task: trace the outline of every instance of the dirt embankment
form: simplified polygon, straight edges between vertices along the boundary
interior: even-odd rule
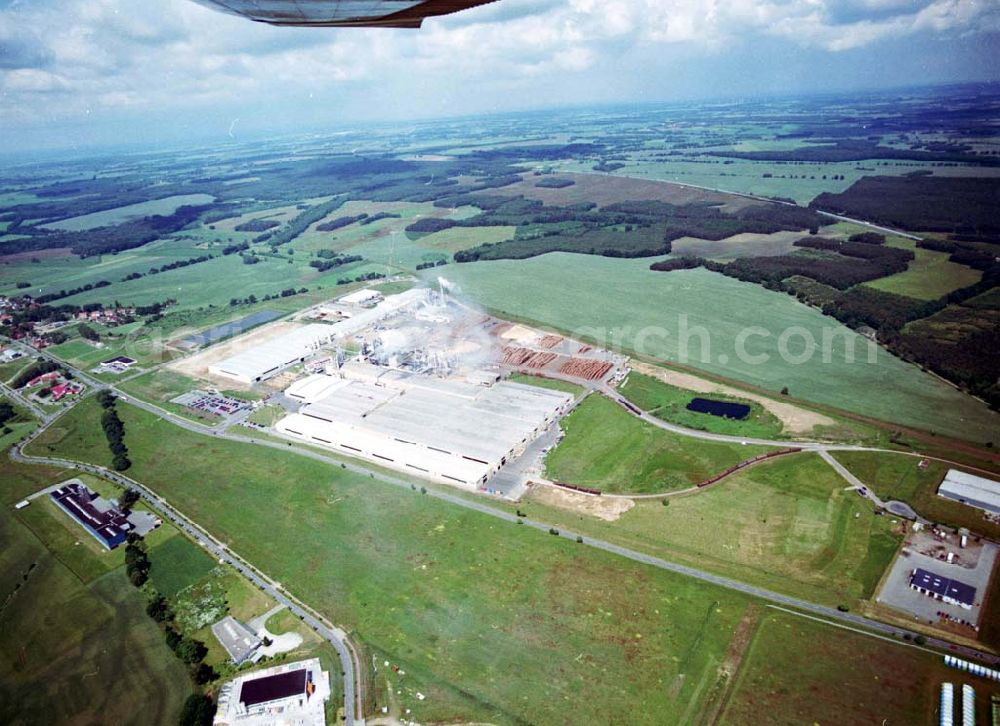
[[[538,503],[553,506],[570,511],[595,517],[607,521],[616,521],[623,514],[635,506],[635,502],[631,499],[594,496],[559,488],[548,484],[538,483],[531,488],[531,498]]]
[[[686,373],[670,370],[633,360],[630,365],[635,371],[658,379],[670,385],[700,393],[717,393],[737,397],[756,402],[780,420],[786,433],[794,435],[810,434],[817,426],[835,426],[835,421],[827,416],[792,404],[779,401],[757,394],[747,392]]]

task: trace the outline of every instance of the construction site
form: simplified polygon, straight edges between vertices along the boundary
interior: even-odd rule
[[[199,353],[184,361],[189,371],[223,384],[264,390],[286,413],[272,428],[277,435],[327,448],[429,480],[487,491],[490,480],[544,435],[558,432],[556,424],[577,402],[571,393],[509,380],[512,372],[557,379],[593,387],[622,377],[626,359],[562,336],[545,333],[491,316],[455,297],[447,280],[440,279],[435,289],[421,287],[385,297],[372,290],[362,290],[301,312],[291,321],[282,321]]]

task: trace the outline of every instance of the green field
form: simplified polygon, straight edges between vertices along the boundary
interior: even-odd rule
[[[60,546],[40,539],[14,516],[10,505],[24,495],[65,478],[63,471],[40,467],[19,466],[9,462],[4,451],[0,465],[0,496],[4,505],[0,511],[0,582],[5,603],[0,611],[0,721],[6,724],[73,723],[87,724],[110,723],[176,724],[181,705],[191,688],[185,667],[164,644],[159,630],[144,612],[145,598],[130,585],[119,568],[84,583],[62,562]]]
[[[118,389],[123,393],[154,404],[166,411],[206,425],[213,426],[219,423],[219,417],[171,401],[174,397],[204,387],[203,383],[182,374],[164,368],[160,368],[131,379],[120,385]]]
[[[154,200],[132,204],[52,222],[41,226],[46,228],[73,231],[81,231],[120,224],[126,221],[154,215],[171,215],[181,206],[191,206],[208,204],[215,199],[209,194],[190,194],[172,196]]]
[[[842,192],[863,176],[871,173],[877,161],[823,162],[798,166],[779,161],[762,161],[742,159],[728,159],[698,156],[681,161],[654,159],[636,155],[623,168],[614,172],[614,176],[625,176],[645,180],[669,181],[704,186],[709,188],[768,197],[790,198],[803,205],[807,204],[823,191]],[[900,175],[910,173],[917,169],[935,170],[934,164],[909,161],[899,163],[890,161],[887,165],[878,165],[878,175]],[[559,165],[560,170],[590,172],[590,162],[564,162]],[[843,175],[844,179],[836,180],[832,177]]]
[[[249,415],[248,420],[252,423],[268,427],[273,426],[288,413],[279,405],[273,405],[269,404],[258,409]]]
[[[584,389],[580,386],[565,381],[531,375],[515,372],[509,378],[511,381],[569,393],[575,395],[582,393]]]
[[[960,694],[962,683],[970,683],[980,694],[991,691],[988,682],[946,667],[938,655],[768,609],[764,614],[746,652],[720,723],[727,724],[928,724],[936,715],[941,681],[953,682]],[[976,711],[982,722],[986,722],[988,699],[980,695]]]
[[[425,711],[441,721],[478,720],[496,723],[610,723],[629,712],[637,723],[685,722],[696,716],[747,601],[741,596],[562,540],[297,456],[187,433],[130,406],[121,405],[135,475],[306,601],[428,685],[426,702],[414,703],[412,718],[422,719]],[[86,436],[67,435],[59,452],[104,462],[107,446],[83,446]],[[86,400],[59,422],[72,432],[92,427],[98,406]]]
[[[780,438],[782,426],[779,420],[756,402],[720,394],[699,394],[669,385],[649,376],[632,371],[619,388],[619,392],[641,409],[669,422],[694,429],[729,435],[771,439]],[[746,419],[736,420],[687,410],[687,404],[698,395],[716,400],[739,403],[750,406],[751,411]]]
[[[978,282],[983,275],[980,271],[950,261],[948,253],[919,248],[912,241],[906,240],[906,244],[897,242],[895,246],[901,246],[912,250],[916,256],[905,271],[867,283],[866,285],[882,291],[924,300],[931,300],[939,298],[957,289],[969,286]]]
[[[493,244],[507,240],[513,239],[517,228],[510,226],[496,226],[492,227],[455,227],[431,234],[420,238],[421,245],[450,254],[463,250],[472,248],[482,244]]]
[[[18,294],[23,291],[16,288],[16,282],[27,282],[32,286],[26,290],[33,294],[55,292],[63,289],[70,289],[104,280],[114,283],[111,288],[103,288],[109,294],[121,279],[132,273],[147,273],[151,267],[158,267],[181,260],[204,255],[206,251],[196,240],[165,238],[135,249],[83,259],[71,255],[63,256],[46,256],[43,263],[18,262],[0,267],[0,294]],[[184,269],[196,270],[196,267]]]
[[[873,452],[846,452],[835,452],[834,457],[883,499],[896,499],[908,503],[921,515],[931,520],[957,527],[965,527],[993,538],[1000,538],[1000,524],[986,520],[983,511],[937,496],[937,490],[949,468],[958,468],[940,461],[928,460],[928,466],[924,469],[918,468],[919,458],[900,454]],[[985,476],[982,472],[973,472],[978,475]]]
[[[768,450],[763,447],[708,442],[667,432],[637,418],[609,399],[593,393],[561,422],[566,437],[546,456],[546,476],[551,479],[597,489],[609,493],[658,493],[690,487],[740,462]]]
[[[521,261],[494,261],[451,265],[435,271],[460,284],[464,292],[492,310],[545,324],[575,336],[638,351],[656,359],[679,362],[686,338],[689,365],[777,392],[788,386],[790,395],[881,419],[978,441],[1000,439],[1000,416],[976,400],[879,348],[876,363],[868,363],[868,345],[861,337],[817,311],[787,296],[700,269],[663,273],[648,271],[648,260],[618,260],[589,255],[555,253]],[[825,335],[834,338],[828,363],[819,349],[804,363],[798,357],[804,353],[801,334],[786,341],[791,357],[783,360],[777,343],[783,332],[794,328],[808,331],[820,347]],[[754,363],[755,358],[739,359],[738,336],[754,333],[745,339],[745,352],[751,356],[768,355],[766,362]],[[855,362],[847,362],[848,342],[855,347]],[[701,333],[709,338],[710,351],[703,350]],[[880,395],[858,395],[863,391],[878,391]]]
[[[523,508],[529,516],[589,535],[791,595],[834,606],[870,598],[881,575],[893,557],[900,540],[890,518],[875,516],[871,504],[845,489],[843,480],[819,456],[799,454],[752,467],[702,491],[670,498],[668,507],[657,500],[639,500],[615,521],[605,521],[549,504],[550,498],[538,491]]]
[[[205,551],[184,536],[175,536],[150,549],[149,555],[152,566],[150,570],[150,577],[156,589],[167,598],[171,598],[179,592],[195,583],[211,571],[216,563]]]

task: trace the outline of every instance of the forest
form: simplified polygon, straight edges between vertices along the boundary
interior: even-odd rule
[[[812,208],[860,218],[884,225],[916,231],[939,232],[962,235],[969,239],[1000,240],[1000,217],[996,214],[1000,204],[1000,179],[968,177],[940,177],[922,174],[899,177],[881,176],[865,176],[841,194],[822,193],[810,204]]]

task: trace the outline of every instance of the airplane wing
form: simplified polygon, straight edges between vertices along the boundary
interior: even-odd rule
[[[496,1],[492,0],[193,0],[201,4],[228,13],[242,16],[258,22],[284,26],[419,28],[425,18],[449,14]]]

